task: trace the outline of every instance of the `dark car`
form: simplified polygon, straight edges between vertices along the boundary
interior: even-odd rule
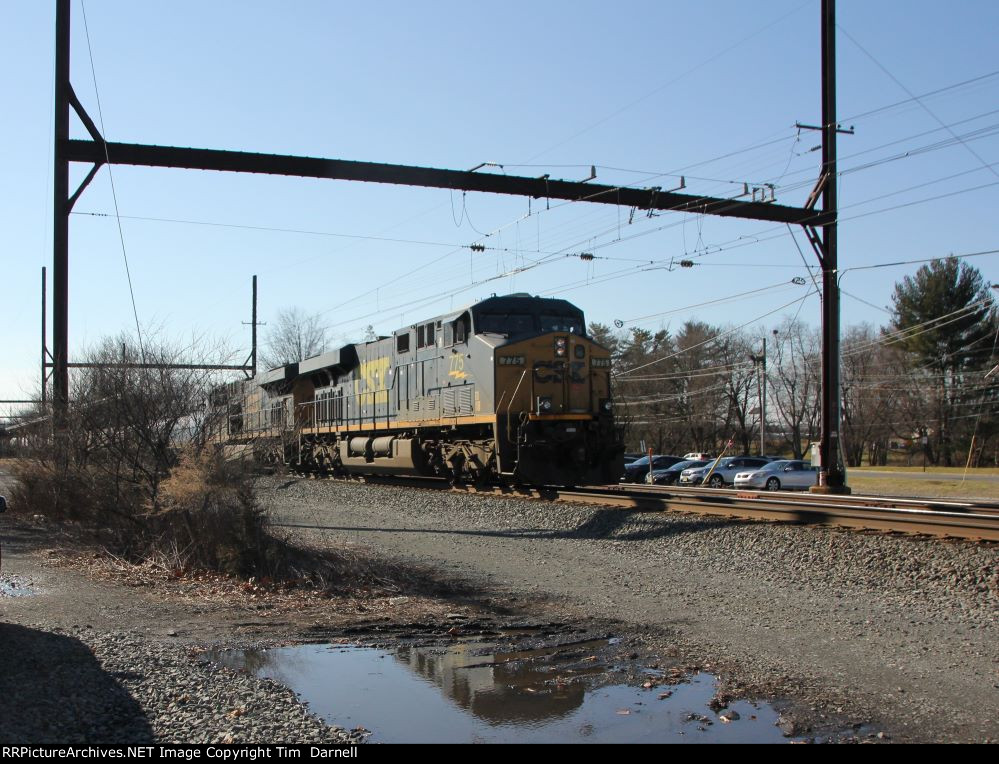
[[[682,471],[689,468],[694,468],[708,465],[711,462],[704,460],[684,460],[666,469],[653,470],[652,477],[652,482],[661,485],[672,485],[676,484]]]
[[[645,482],[649,471],[649,457],[645,456],[625,466],[625,473],[621,481],[636,483]],[[662,469],[666,469],[682,461],[681,457],[666,455],[654,455],[652,458],[652,470]]]

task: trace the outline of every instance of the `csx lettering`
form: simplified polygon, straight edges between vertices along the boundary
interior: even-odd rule
[[[536,361],[533,366],[533,372],[535,380],[540,383],[561,383],[565,380],[566,365],[563,361]],[[578,361],[570,363],[569,370],[569,377],[571,382],[579,384],[584,383],[585,379],[582,373],[586,362]]]
[[[449,376],[461,379],[465,379],[467,375],[465,374],[463,366],[464,356],[456,353],[451,355],[450,360]]]

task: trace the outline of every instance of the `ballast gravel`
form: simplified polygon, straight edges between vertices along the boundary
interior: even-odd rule
[[[298,702],[293,692],[279,684],[197,660],[190,647],[163,642],[128,633],[106,633],[84,628],[66,631],[0,624],[0,695],[6,699],[0,719],[0,745],[56,743],[64,744],[237,743],[311,743],[342,744],[351,740],[350,732],[323,723]]]
[[[999,549],[998,545],[653,512],[320,480],[267,479],[260,483],[259,498],[277,523],[317,544],[353,542],[378,552],[433,566],[480,585],[485,597],[548,601],[550,611],[618,621],[650,643],[718,668],[730,668],[741,685],[793,697],[817,718],[842,712],[890,731],[893,740],[999,740],[999,716],[983,710],[999,708]]]

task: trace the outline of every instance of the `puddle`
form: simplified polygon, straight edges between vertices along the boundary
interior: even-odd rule
[[[771,743],[788,741],[775,725],[779,714],[767,705],[736,701],[720,714],[733,717],[727,724],[707,704],[715,693],[716,681],[711,674],[699,673],[678,684],[657,683],[649,689],[622,684],[590,688],[584,677],[615,670],[595,661],[594,648],[607,646],[607,639],[566,646],[504,651],[478,642],[429,647],[402,647],[392,650],[336,645],[306,645],[266,650],[214,652],[207,657],[224,665],[278,681],[292,688],[311,709],[330,723],[350,729],[360,727],[373,731],[369,742],[400,743],[557,743],[645,743],[668,742],[711,743]]]
[[[0,576],[0,597],[22,597],[34,595],[35,591],[26,581],[16,576]]]

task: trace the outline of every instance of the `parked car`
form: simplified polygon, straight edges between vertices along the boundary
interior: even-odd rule
[[[652,482],[661,485],[672,485],[676,484],[683,470],[707,465],[711,462],[704,460],[684,460],[666,469],[653,470],[652,475]]]
[[[641,455],[633,454],[624,454],[623,458],[625,466],[626,465],[630,464],[641,458]]]
[[[649,457],[645,456],[625,466],[625,472],[623,477],[621,478],[622,482],[629,482],[636,483],[645,482],[650,469],[649,464]],[[652,470],[665,469],[674,465],[683,460],[680,457],[668,455],[654,455],[652,458]]]
[[[758,469],[769,463],[765,457],[734,456],[721,459],[712,471],[713,461],[704,466],[689,469],[682,471],[679,482],[682,485],[699,485],[707,478],[707,483],[710,487],[719,488],[729,485],[733,485],[737,473]],[[710,471],[710,477],[706,477]]]
[[[691,452],[683,456],[683,459],[688,460],[712,460],[715,458],[712,454],[700,452]]]
[[[818,482],[818,467],[811,466],[808,462],[797,460],[778,460],[770,463],[758,469],[741,472],[735,476],[735,487],[746,489],[764,489],[773,491],[784,490],[807,490]]]

